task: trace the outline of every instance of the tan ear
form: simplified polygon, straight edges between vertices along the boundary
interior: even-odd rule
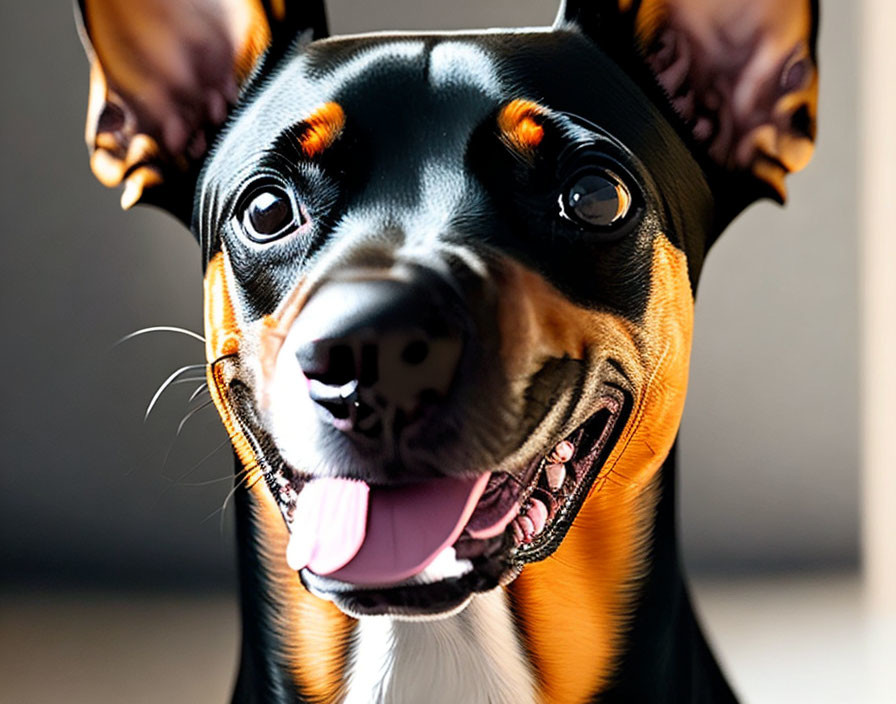
[[[625,53],[622,43],[627,42],[630,54],[646,63],[673,109],[713,163],[727,172],[751,175],[764,193],[783,201],[786,193],[785,175],[803,168],[812,156],[816,127],[818,75],[814,46],[817,29],[817,0],[566,0],[561,6],[558,25],[577,27],[590,35],[616,57]]]
[[[211,141],[265,52],[286,46],[304,30],[314,37],[326,35],[326,24],[322,1],[310,0],[287,7],[284,1],[240,0],[79,0],[81,28],[91,66],[86,136],[93,173],[106,186],[125,184],[121,202],[125,209],[141,201],[160,205],[188,222],[192,205],[191,187]]]

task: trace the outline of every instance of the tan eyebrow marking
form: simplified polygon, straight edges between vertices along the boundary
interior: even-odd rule
[[[530,156],[542,141],[544,136],[544,129],[541,123],[547,111],[540,104],[524,99],[514,99],[502,108],[497,119],[502,139],[509,146],[524,156]]]
[[[334,143],[341,133],[345,123],[345,114],[341,106],[334,102],[329,102],[322,105],[304,121],[301,135],[299,139],[299,145],[307,157],[312,158],[319,155]]]

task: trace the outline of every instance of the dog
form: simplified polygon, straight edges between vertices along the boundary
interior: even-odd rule
[[[150,204],[166,209],[190,228],[203,252],[207,373],[210,392],[234,446],[243,633],[234,702],[568,703],[736,701],[694,618],[680,566],[674,517],[675,441],[685,399],[696,287],[707,250],[732,219],[758,198],[784,201],[786,175],[805,166],[813,150],[817,100],[817,2],[798,0],[563,0],[553,27],[502,31],[375,34],[328,38],[323,4],[277,0],[79,0],[79,23],[91,65],[87,134],[93,172],[105,186],[124,185],[121,205]]]

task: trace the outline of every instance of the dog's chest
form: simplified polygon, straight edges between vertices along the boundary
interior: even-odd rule
[[[418,704],[425,701],[434,704],[529,704],[535,701],[534,679],[518,639],[503,590],[498,589],[477,596],[464,611],[447,619],[417,622],[395,621],[386,617],[370,617],[360,621],[351,658],[346,704]]]

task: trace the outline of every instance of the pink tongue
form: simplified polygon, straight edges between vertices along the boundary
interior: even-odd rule
[[[294,511],[287,556],[290,567],[297,570],[307,567],[313,572],[356,584],[373,585],[394,583],[415,575],[427,567],[443,549],[456,541],[474,510],[487,484],[489,474],[474,479],[443,478],[397,487],[369,487],[365,482],[343,479],[318,479],[307,482],[300,492]]]

